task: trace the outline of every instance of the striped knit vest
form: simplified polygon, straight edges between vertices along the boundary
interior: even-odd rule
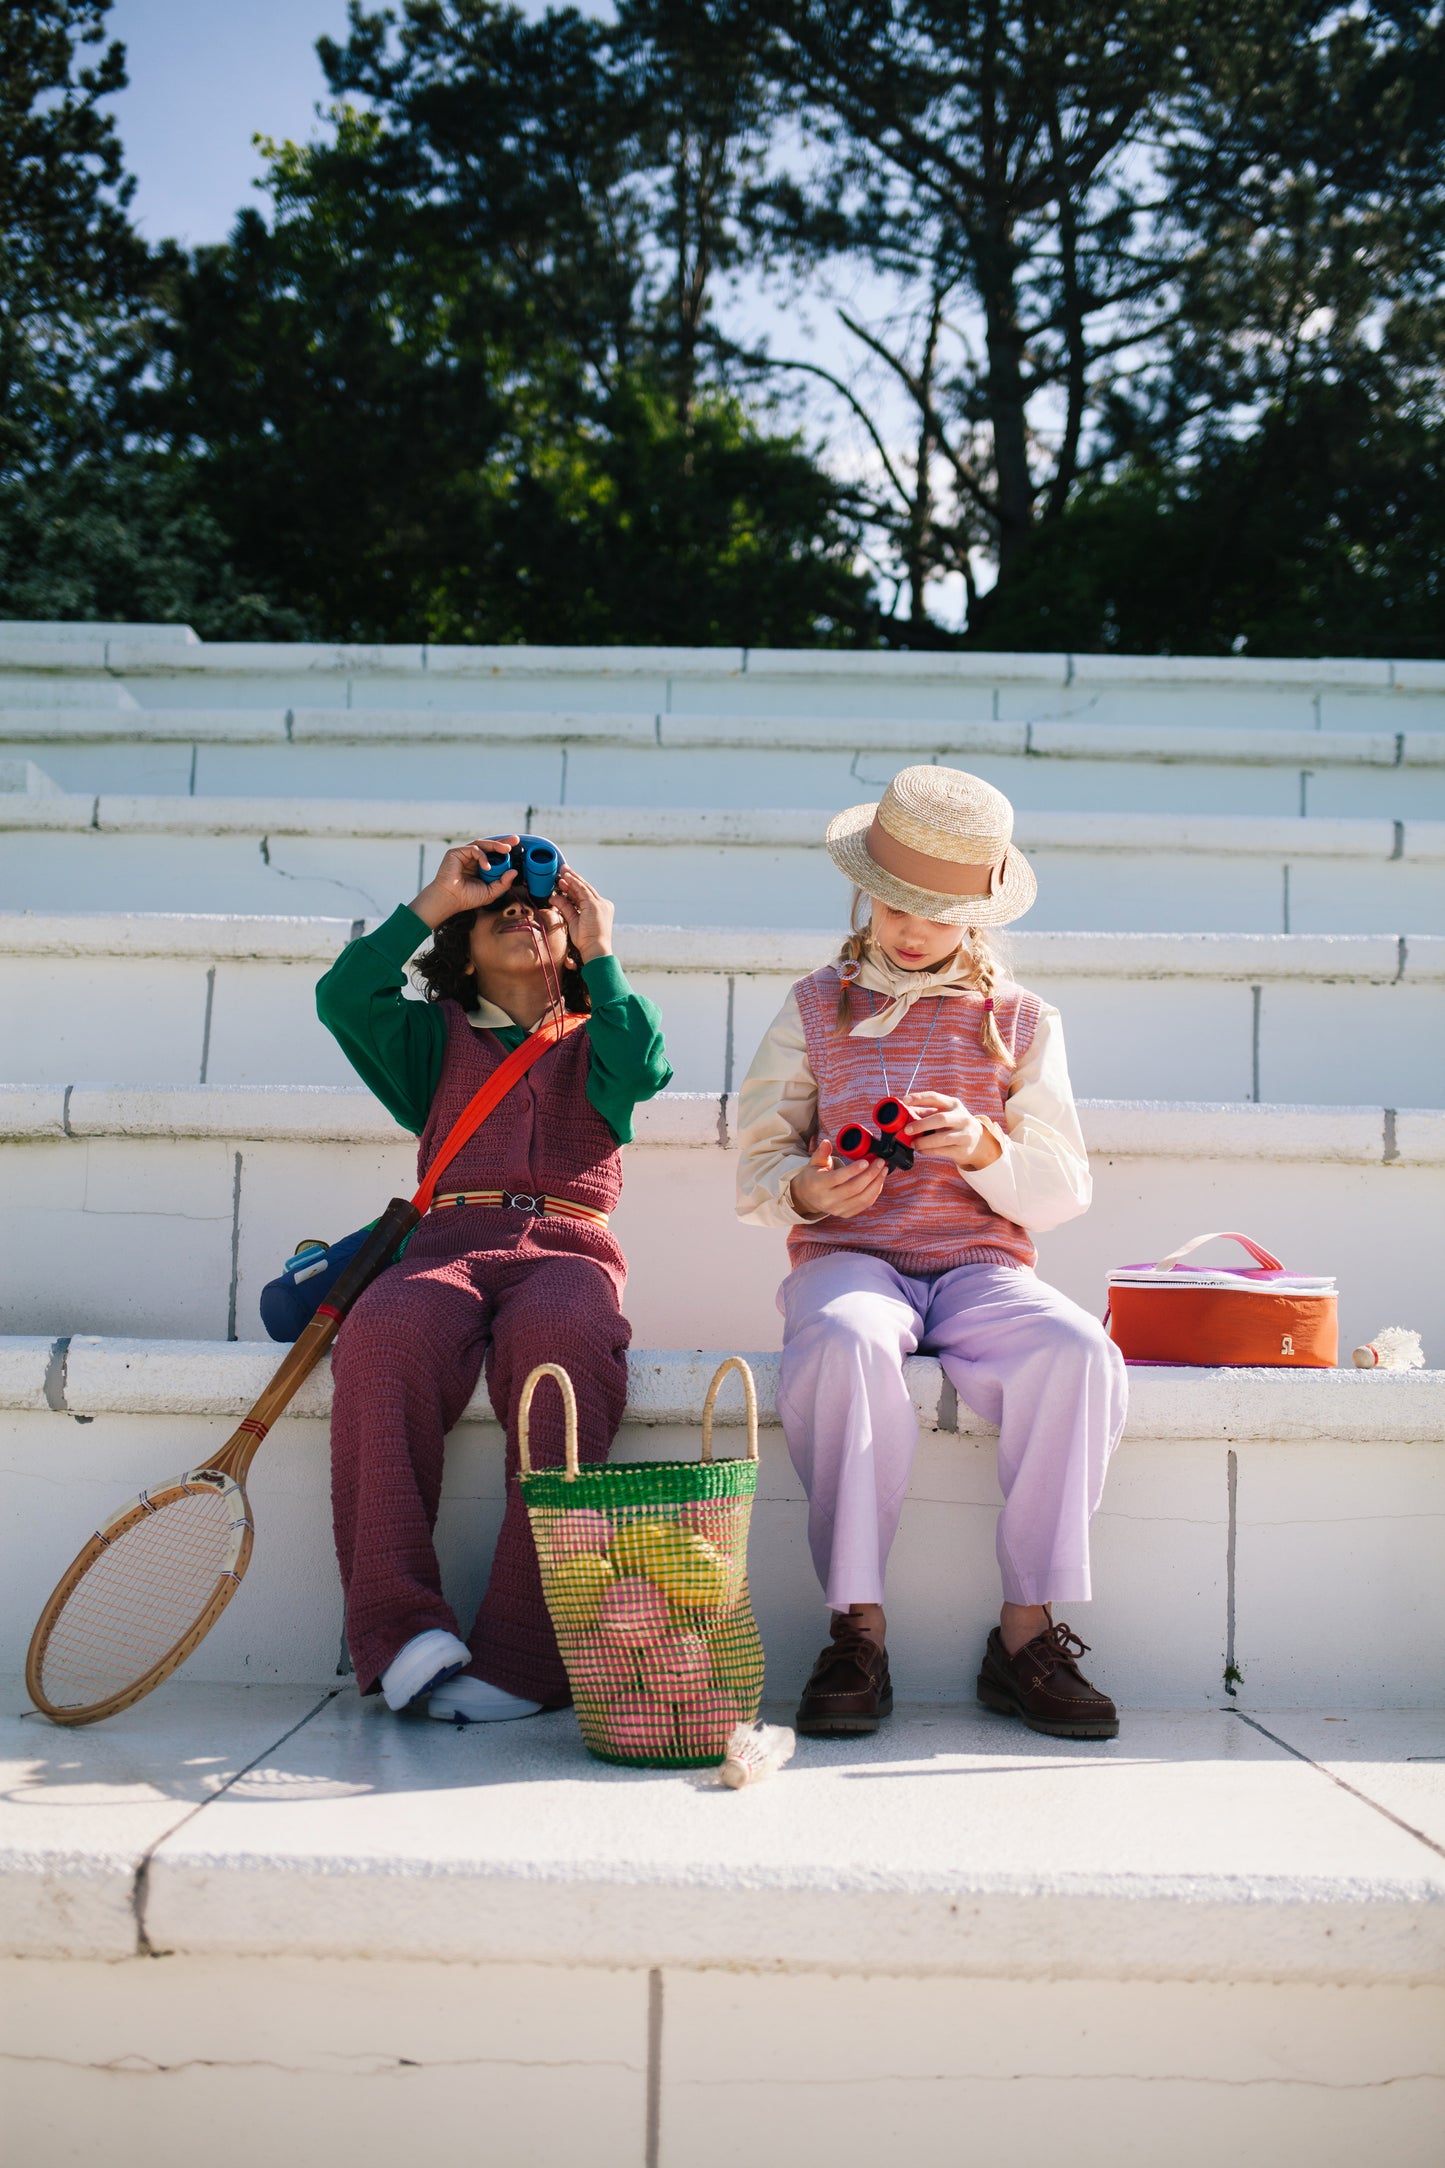
[[[584,1027],[545,1052],[517,1082],[449,1165],[441,1185],[444,1192],[495,1189],[557,1195],[611,1214],[622,1190],[622,1163],[615,1137],[585,1095],[591,1060],[589,1034]],[[418,1148],[418,1175],[423,1175],[443,1138],[483,1083],[506,1057],[495,1033],[475,1031],[458,1003],[441,1003],[448,1031],[441,1077]]]
[[[818,1088],[817,1134],[833,1137],[850,1120],[871,1128],[874,1106],[887,1095],[905,1096],[916,1062],[928,1047],[913,1087],[957,1096],[975,1113],[1002,1123],[1012,1070],[981,1046],[982,995],[922,998],[886,1039],[852,1038],[848,1030],[884,998],[854,986],[848,989],[849,1027],[836,1024],[839,976],[830,964],[796,985],[808,1060]],[[794,1265],[839,1249],[858,1249],[877,1255],[908,1276],[927,1277],[975,1262],[1033,1267],[1037,1254],[1026,1230],[991,1210],[952,1162],[919,1154],[909,1171],[890,1171],[877,1204],[854,1219],[827,1219],[790,1229],[787,1246]],[[994,992],[995,1024],[1004,1043],[1021,1060],[1032,1042],[1041,1008],[1036,996],[1005,983]]]

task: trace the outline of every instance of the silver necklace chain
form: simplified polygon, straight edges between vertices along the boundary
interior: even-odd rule
[[[884,1043],[880,1038],[878,1045],[885,1095],[905,1102],[913,1087],[927,1053],[943,1007],[943,1001],[935,996],[935,1008],[922,1049],[914,1066],[907,1085],[901,1094],[894,1092],[889,1081],[884,1050]],[[878,995],[871,994],[874,1013],[878,1014]]]

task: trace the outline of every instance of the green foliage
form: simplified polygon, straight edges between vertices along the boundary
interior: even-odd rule
[[[123,177],[120,144],[100,101],[125,85],[123,49],[112,43],[93,66],[77,65],[77,49],[101,44],[109,0],[33,0],[0,9],[0,477],[66,461],[103,445],[114,412],[108,391],[146,349],[143,309],[148,255],[129,225],[126,209],[133,185]]]
[[[1222,442],[1184,472],[1137,469],[1082,490],[1061,520],[1042,530],[988,624],[989,643],[1006,649],[1171,654],[1353,655],[1426,658],[1439,655],[1445,618],[1445,427],[1413,415],[1384,415],[1359,389],[1316,387],[1240,442]]]
[[[148,252],[131,227],[127,209],[132,192],[113,122],[100,103],[126,83],[123,50],[111,42],[88,67],[86,49],[102,46],[109,0],[41,0],[0,9],[0,614],[23,618],[187,620],[209,637],[297,636],[304,622],[234,572],[228,538],[197,498],[189,463],[136,439],[139,389],[160,348],[167,302],[181,267],[176,251]]]
[[[1434,0],[988,0],[618,0],[615,19],[480,0],[411,0],[377,13],[352,0],[347,39],[318,47],[335,103],[315,141],[269,145],[268,213],[243,212],[223,247],[148,251],[131,229],[121,148],[104,102],[124,83],[124,52],[104,39],[109,0],[42,0],[0,8],[0,614],[190,620],[205,635],[495,642],[986,645],[1156,652],[1438,652],[1445,471],[1445,4]],[[891,306],[838,319],[892,397],[888,415],[849,364],[743,351],[719,325],[719,288],[743,270],[788,283],[887,281]],[[758,387],[787,365],[826,385],[874,444],[870,477],[844,484]],[[964,581],[966,633],[935,621],[939,580]]]
[[[685,423],[678,419],[669,384],[637,374],[615,383],[595,425],[583,421],[566,443],[544,442],[531,462],[508,475],[506,497],[495,508],[496,562],[490,580],[461,571],[433,601],[437,639],[752,645],[852,645],[875,630],[866,584],[853,566],[857,533],[846,495],[794,441],[759,433],[735,398],[704,394]]]
[[[990,644],[1173,653],[1438,655],[1445,610],[1445,27],[1439,7],[1336,8],[1263,0],[1228,39],[1202,14],[1193,32],[1187,79],[1170,112],[1164,230],[1177,266],[1174,316],[1148,364],[1116,388],[1091,473],[992,600],[981,634]]]
[[[1185,89],[1171,111],[1165,165],[1168,192],[1163,232],[1178,256],[1177,311],[1163,352],[1179,446],[1225,432],[1240,415],[1287,406],[1302,387],[1356,384],[1383,410],[1440,395],[1445,328],[1445,11],[1410,0],[1365,0],[1345,11],[1326,0],[1255,0],[1245,21],[1227,38],[1201,16]]]
[[[0,615],[21,619],[189,623],[205,639],[299,639],[313,634],[313,625],[297,612],[277,605],[267,593],[247,586],[235,569],[228,539],[213,517],[198,504],[190,471],[149,456],[126,456],[0,481]]]
[[[729,20],[751,24],[814,147],[762,199],[761,230],[817,267],[867,264],[891,285],[873,319],[837,313],[909,419],[878,452],[876,519],[908,603],[907,639],[931,637],[925,595],[941,574],[961,573],[969,593],[968,637],[987,645],[1062,644],[1062,618],[1127,645],[1256,640],[1263,626],[1212,561],[1244,528],[1272,547],[1267,621],[1293,642],[1330,637],[1328,595],[1357,594],[1357,645],[1373,653],[1404,621],[1363,610],[1363,596],[1392,585],[1351,574],[1349,549],[1384,551],[1389,525],[1368,516],[1383,501],[1426,523],[1387,554],[1423,564],[1429,556],[1428,499],[1398,487],[1402,435],[1432,446],[1442,374],[1442,238],[1445,234],[1445,17],[1437,0],[1200,0],[1038,5],[1021,0],[726,0]],[[1129,601],[1139,507],[1161,504],[1210,556],[1205,609],[1188,561],[1171,558],[1175,582],[1145,619]],[[1323,411],[1358,434],[1327,488],[1294,448],[1310,443]],[[992,591],[976,594],[972,561],[980,551],[998,566]],[[853,383],[838,384],[866,428],[873,422]],[[1121,593],[1112,617],[1097,596],[1100,583]]]
[[[866,264],[888,283],[889,305],[872,320],[840,308],[839,324],[906,407],[905,445],[881,453],[880,516],[909,593],[911,634],[925,630],[925,590],[940,573],[960,573],[973,596],[973,553],[981,547],[997,559],[1005,583],[1038,522],[1061,511],[1080,476],[1118,351],[1148,338],[1161,315],[1172,269],[1152,247],[1150,144],[1180,76],[1180,43],[1198,0],[994,0],[986,7],[949,0],[730,0],[733,21],[752,24],[787,88],[812,152],[759,203],[764,230],[817,264],[841,257]]]
[[[242,217],[228,246],[202,253],[177,295],[173,374],[158,407],[178,439],[196,447],[196,488],[249,574],[335,638],[561,642],[857,640],[873,629],[866,579],[851,568],[858,534],[848,494],[791,438],[768,433],[722,388],[678,400],[672,356],[650,343],[632,308],[645,268],[626,281],[598,240],[610,153],[600,178],[566,167],[551,178],[516,148],[532,140],[539,107],[556,116],[576,56],[568,34],[559,90],[556,45],[537,57],[537,27],[505,19],[482,26],[528,38],[550,96],[541,100],[535,72],[509,115],[494,74],[489,156],[449,172],[446,145],[475,124],[452,109],[453,80],[436,105],[393,83],[389,118],[340,107],[328,143],[271,148],[274,221]],[[588,142],[595,114],[562,132]],[[376,96],[388,83],[369,64],[364,80]]]

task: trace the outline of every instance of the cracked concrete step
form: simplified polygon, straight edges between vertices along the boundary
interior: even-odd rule
[[[214,2168],[244,2168],[257,2154],[390,2168],[424,2124],[460,2147],[480,2123],[496,2160],[554,2162],[584,2154],[594,2168],[735,2168],[738,2129],[759,2127],[797,2168],[863,2155],[954,2168],[960,2127],[992,2155],[1114,2168],[1123,2147],[1182,2168],[1308,2160],[1318,2168],[1351,2168],[1382,2149],[1402,2168],[1434,2163],[1440,2098],[1439,1773],[1413,1761],[1443,1743],[1437,1719],[1325,1711],[1137,1715],[1111,1746],[1068,1749],[960,1710],[908,1707],[877,1740],[809,1746],[767,1789],[730,1804],[695,1779],[608,1770],[584,1760],[565,1714],[487,1734],[382,1718],[352,1695],[176,1685],[98,1732],[77,1736],[6,1720],[0,1868],[8,1924],[7,2129],[27,2162],[88,2154],[101,2126],[110,2157],[127,2164],[188,2159],[200,2116]]]
[[[302,1236],[334,1237],[374,1218],[385,1198],[414,1188],[415,1145],[363,1087],[160,1089],[79,1085],[0,1089],[0,1138],[6,1139],[6,1191],[0,1223],[0,1309],[17,1330],[257,1335],[259,1291]],[[1212,1228],[1243,1228],[1300,1270],[1338,1273],[1344,1349],[1393,1321],[1422,1331],[1428,1349],[1445,1349],[1445,1282],[1418,1262],[1434,1253],[1445,1210],[1445,1111],[1120,1101],[1082,1104],[1096,1199],[1085,1217],[1039,1240],[1041,1271],[1089,1310],[1102,1311],[1106,1272]],[[740,1226],[733,1213],[735,1101],[671,1091],[641,1109],[615,1226],[630,1264],[626,1308],[640,1339],[657,1346],[695,1346],[700,1335],[755,1346],[776,1344],[780,1328],[773,1295],[786,1267],[781,1233]]]
[[[1350,1721],[1337,1758],[1314,1713],[1163,1712],[1137,1716],[1135,1746],[1085,1750],[1010,1734],[982,1717],[922,1706],[871,1741],[808,1742],[760,1809],[722,1816],[699,1781],[609,1770],[585,1759],[568,1715],[465,1733],[386,1718],[345,1688],[320,1708],[283,1693],[197,1695],[175,1685],[153,1704],[150,1737],[135,1715],[62,1743],[91,1762],[98,1794],[129,1811],[131,1828],[105,1851],[95,1808],[76,1817],[74,1855],[35,1862],[59,1896],[69,1883],[79,1901],[69,1929],[56,1917],[50,1947],[121,1958],[134,1949],[138,1913],[151,1948],[184,1957],[352,1956],[372,1905],[369,1955],[594,1966],[753,1966],[1028,1976],[1046,1971],[1107,1979],[1434,1980],[1439,1964],[1439,1854],[1395,1820],[1395,1754],[1439,1735],[1436,1723],[1364,1716]],[[176,1798],[154,1797],[163,1762],[183,1747],[209,1767]],[[37,1725],[16,1736],[12,1718],[5,1746],[18,1763],[45,1762],[56,1735]],[[1057,1812],[1087,1768],[1105,1806],[1097,1816]],[[879,1856],[877,1814],[853,1790],[871,1772],[896,1834]],[[26,1818],[54,1843],[63,1807],[35,1805]],[[123,1868],[146,1852],[148,1875],[134,1907]],[[243,1777],[237,1767],[269,1722],[273,1741]],[[1340,1765],[1360,1771],[1353,1794],[1329,1780]],[[1441,1806],[1427,1785],[1422,1820],[1438,1828]],[[47,1955],[39,1920],[26,1940]]]
[[[414,804],[359,800],[144,798],[0,792],[0,826],[13,830],[0,863],[0,906],[15,910],[188,910],[201,901],[222,912],[324,908],[377,917],[425,881],[449,840],[528,829],[551,835],[616,902],[623,920],[770,926],[845,923],[849,894],[822,847],[826,814],[799,810],[549,806],[534,803]],[[1354,933],[1445,930],[1445,821],[1026,811],[1015,831],[1040,876],[1041,894],[1031,918],[1040,930]]]
[[[285,1691],[172,1687],[101,1734],[63,1737],[7,1721],[5,1885],[11,1922],[6,2127],[26,2161],[88,2153],[98,2126],[118,2162],[187,2159],[200,2116],[215,2168],[243,2168],[257,2153],[387,2168],[425,2126],[460,2145],[482,2121],[496,2159],[555,2163],[583,2151],[595,2168],[734,2168],[738,2127],[766,2127],[774,2148],[802,2168],[861,2154],[953,2168],[960,2126],[993,2155],[1112,2168],[1125,2147],[1180,2168],[1295,2161],[1349,2168],[1383,2148],[1401,2168],[1427,2168],[1437,2155],[1440,2039],[1438,1794],[1406,1758],[1440,1743],[1439,1726],[1416,1717],[1280,1712],[1140,1715],[1114,1747],[1067,1750],[951,1709],[909,1708],[879,1740],[811,1747],[765,1791],[731,1806],[698,1782],[585,1764],[563,1715],[486,1736],[381,1719],[345,1691],[321,1706]]]
[[[1085,1097],[1125,1094],[1421,1105],[1439,1097],[1445,1084],[1445,937],[1011,933],[1007,951],[1019,979],[1064,1010],[1074,1087]],[[75,1076],[101,1048],[113,1082],[345,1083],[353,1073],[315,1016],[314,981],[366,921],[147,914],[0,914],[0,999],[11,1022],[0,1057],[2,1080],[32,1083]],[[836,934],[746,928],[621,927],[618,947],[634,984],[661,1008],[678,1089],[719,1092],[739,1080],[789,984],[836,952]]]
[[[1439,1534],[1445,1503],[1445,1373],[1134,1371],[1129,1422],[1094,1528],[1095,1603],[1073,1607],[1107,1688],[1132,1706],[1206,1707],[1224,1698],[1226,1664],[1241,1674],[1244,1706],[1416,1707],[1445,1700],[1445,1588]],[[0,1662],[18,1665],[40,1604],[92,1525],[143,1486],[195,1463],[218,1446],[268,1378],[279,1352],[267,1346],[75,1337],[62,1346],[43,1338],[0,1342],[0,1436],[4,1442],[5,1550],[0,1582]],[[991,1430],[958,1401],[931,1359],[907,1366],[923,1435],[890,1577],[890,1645],[903,1698],[960,1698],[998,1596],[992,1542],[998,1501]],[[223,1681],[327,1682],[335,1676],[341,1609],[330,1538],[327,1426],[332,1381],[316,1373],[258,1457],[249,1486],[259,1535],[247,1586],[195,1659],[190,1675]],[[769,1693],[795,1692],[819,1640],[820,1602],[807,1557],[804,1502],[775,1419],[776,1357],[752,1352],[764,1418],[763,1456],[750,1550],[750,1579],[769,1662]],[[460,1613],[476,1603],[501,1507],[501,1441],[481,1388],[450,1441],[438,1539],[450,1593]],[[695,1456],[702,1397],[718,1356],[634,1346],[619,1457],[631,1460]],[[726,1392],[719,1451],[739,1448],[740,1409]]]

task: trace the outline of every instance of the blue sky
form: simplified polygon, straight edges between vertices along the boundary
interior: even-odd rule
[[[136,177],[135,221],[151,242],[170,236],[193,245],[224,238],[239,207],[251,200],[261,164],[250,140],[255,133],[305,138],[326,89],[314,48],[319,35],[345,33],[346,0],[116,0],[106,23],[111,36],[125,43],[131,83],[114,105],[128,168]]]
[[[254,134],[304,139],[315,125],[315,107],[327,92],[314,47],[320,35],[345,36],[346,0],[115,0],[107,20],[108,34],[125,44],[131,81],[114,105],[129,170],[136,178],[135,220],[150,241],[171,237],[196,245],[225,238],[238,208],[252,200],[261,165],[251,141]],[[608,13],[602,0],[579,0],[585,12]],[[540,12],[545,0],[524,0],[529,12]]]

